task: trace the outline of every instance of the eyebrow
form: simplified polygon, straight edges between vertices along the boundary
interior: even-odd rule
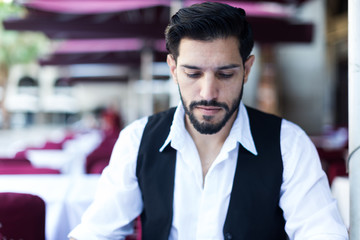
[[[238,64],[230,64],[228,65],[222,66],[215,68],[218,70],[223,70],[237,68],[242,66]],[[181,67],[187,68],[189,69],[200,70],[201,68],[196,66],[190,65],[189,65],[183,64],[185,65],[181,65]]]

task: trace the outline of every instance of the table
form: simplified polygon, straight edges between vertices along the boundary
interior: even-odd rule
[[[340,213],[347,228],[349,229],[350,225],[350,190],[349,181],[348,177],[336,177],[333,181],[331,186],[331,190],[334,197],[337,200]]]
[[[101,142],[102,138],[101,134],[97,131],[92,131],[77,136],[76,138],[69,140],[64,143],[63,149],[33,149],[27,150],[26,155],[30,161],[33,166],[38,167],[43,167],[56,169],[61,171],[61,173],[68,174],[85,174],[85,166],[86,156],[92,152]]]
[[[69,227],[69,230],[71,230],[77,226],[80,222],[83,214],[93,200],[95,195],[96,189],[100,175],[94,174],[87,174],[89,175],[78,176],[72,181],[72,185],[69,189],[65,203],[65,207],[66,209]]]
[[[40,150],[28,150],[27,153],[27,157],[30,161],[33,166],[38,167],[43,167],[55,169],[59,170],[63,173],[70,173],[72,170],[71,165],[72,167],[73,163],[76,159],[74,155],[62,150],[42,149]]]
[[[67,235],[80,221],[82,214],[92,201],[94,196],[98,179],[100,175],[60,175],[54,174],[52,175],[0,175],[0,192],[13,192],[28,193],[37,195],[45,201],[46,205],[46,227],[45,232],[47,240],[62,240],[67,239]]]

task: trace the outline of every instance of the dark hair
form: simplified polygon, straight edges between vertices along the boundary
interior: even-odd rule
[[[245,11],[240,8],[236,8],[225,4],[214,2],[205,2],[200,4],[195,4],[189,7],[180,9],[176,14],[172,16],[170,22],[165,31],[166,47],[170,54],[172,54],[175,60],[177,59],[179,52],[179,46],[181,39],[187,37],[191,39],[208,41],[219,38],[224,38],[232,36],[236,37],[239,41],[239,51],[244,63],[248,57],[252,50],[254,44],[251,27],[247,21]]]

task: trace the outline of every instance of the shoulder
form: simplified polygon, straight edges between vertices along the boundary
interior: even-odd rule
[[[157,136],[161,135],[162,136],[166,138],[169,132],[174,116],[174,114],[176,110],[176,108],[171,108],[167,110],[166,111],[155,114],[149,117],[148,121],[143,132],[143,135],[148,135],[153,136],[154,133]]]
[[[157,113],[153,115],[144,117],[137,120],[136,120],[125,127],[120,133],[119,138],[117,142],[117,145],[127,146],[131,145],[137,147],[138,147],[140,143],[144,133],[144,131],[148,131],[153,129],[163,121],[166,119],[172,120],[172,116],[174,115],[175,109],[176,108],[172,108],[168,110],[163,112]]]
[[[261,128],[263,132],[265,130],[270,130],[274,128],[274,126],[277,130],[275,131],[279,131],[280,129],[281,122],[282,118],[273,114],[267,113],[248,106],[246,106],[246,111],[250,122],[250,126],[256,128]]]
[[[281,149],[285,170],[284,168],[285,179],[289,178],[295,173],[295,169],[300,167],[305,168],[312,166],[313,169],[320,169],[320,162],[315,145],[313,143],[310,138],[307,134],[301,127],[294,123],[290,121],[283,119],[281,127]]]
[[[122,133],[125,134],[135,134],[142,131],[145,127],[148,121],[149,117],[147,116],[148,117],[143,117],[134,121],[128,125],[122,130],[120,134]]]
[[[125,127],[120,133],[119,137],[116,142],[113,149],[110,160],[109,168],[104,172],[113,172],[115,175],[119,173],[119,169],[124,168],[124,166],[130,164],[131,166],[135,166],[138,151],[145,126],[148,120],[148,117],[143,117],[143,118],[136,120]]]
[[[157,113],[149,117],[149,121],[147,122],[151,123],[153,122],[155,123],[160,120],[172,120],[173,117],[175,113],[176,109],[175,107],[169,109],[168,110]]]
[[[282,118],[279,117],[275,115],[267,113],[261,111],[250,107],[246,107],[246,111],[248,116],[249,125],[251,130],[251,134],[253,135],[254,139],[269,139],[267,140],[273,139],[273,140],[278,142],[280,139],[280,135],[282,122]]]
[[[135,142],[135,144],[140,142],[144,129],[148,121],[149,117],[144,117],[137,120],[136,120],[125,127],[120,133],[118,141],[119,142],[123,145],[127,145],[131,143],[134,144]]]
[[[281,146],[283,154],[285,154],[289,152],[294,152],[295,151],[300,153],[304,151],[304,150],[314,152],[316,152],[316,149],[313,143],[307,133],[298,125],[292,122],[285,119],[282,119],[281,130]]]
[[[281,128],[281,135],[282,141],[286,142],[289,141],[293,141],[296,139],[310,140],[310,139],[305,131],[298,125],[286,119],[282,119]]]
[[[138,119],[126,126],[120,133],[119,141],[124,142],[140,142],[143,135],[145,129],[152,129],[156,126],[161,124],[164,121],[172,121],[173,116],[176,109],[177,108],[170,108],[168,110]]]
[[[262,111],[262,110],[252,107],[248,105],[243,104],[245,105],[244,106],[247,112],[250,113],[248,112],[264,116],[276,116],[276,115]]]

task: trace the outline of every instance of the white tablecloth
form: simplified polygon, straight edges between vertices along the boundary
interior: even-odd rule
[[[46,240],[65,240],[70,230],[78,224],[83,213],[92,201],[96,188],[99,175],[55,175],[0,175],[0,192],[13,192],[28,193],[37,195],[45,201],[46,205]]]
[[[50,150],[43,149],[39,150],[28,150],[27,153],[27,157],[30,161],[33,166],[38,167],[43,167],[57,169],[61,171],[63,173],[70,173],[73,168],[72,167],[73,163],[76,159],[74,155],[75,154],[70,154],[67,152],[63,150]]]
[[[28,150],[26,154],[27,157],[35,167],[44,167],[56,169],[60,170],[64,174],[85,174],[85,164],[86,156],[90,153],[99,145],[102,140],[102,136],[99,132],[94,130],[88,133],[84,133],[71,140],[66,141],[64,144],[63,149],[46,149]]]
[[[63,240],[67,239],[67,235],[76,225],[80,223],[81,216],[93,200],[100,175],[54,175],[0,175],[0,192],[15,192],[28,193],[40,196],[46,202],[46,240]],[[333,195],[337,200],[340,213],[348,229],[350,224],[349,211],[349,180],[345,177],[336,177],[332,183],[331,189]]]
[[[350,192],[349,179],[346,177],[336,177],[333,181],[331,187],[332,192],[333,196],[337,199],[339,210],[344,222],[348,229],[349,229],[350,225]]]
[[[92,174],[90,175],[85,175],[76,177],[72,183],[72,185],[67,195],[66,202],[66,212],[68,213],[68,217],[69,229],[71,230],[79,224],[82,216],[84,212],[88,207],[91,203],[94,197],[97,185],[99,179],[99,175]]]

